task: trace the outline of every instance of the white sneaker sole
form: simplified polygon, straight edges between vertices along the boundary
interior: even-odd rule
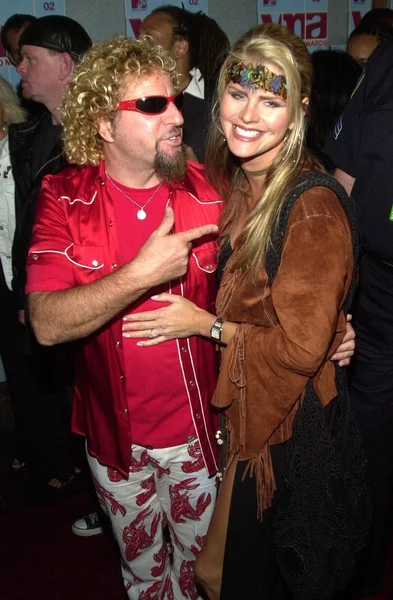
[[[73,525],[72,526],[72,531],[76,536],[83,537],[89,537],[101,534],[103,533],[103,529],[101,526],[96,528],[88,529],[82,529],[78,528]]]

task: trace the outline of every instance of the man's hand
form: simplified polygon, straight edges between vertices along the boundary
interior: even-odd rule
[[[209,234],[217,232],[218,226],[214,224],[205,225],[175,234],[171,233],[174,223],[174,213],[171,207],[166,207],[164,217],[161,223],[142,247],[133,262],[133,268],[135,275],[145,288],[149,289],[183,275],[187,272],[189,256],[193,241]]]
[[[338,168],[336,168],[333,174],[335,178],[344,188],[349,196],[351,195],[353,187],[355,180],[352,176]]]
[[[350,360],[354,353],[355,347],[355,332],[350,322],[353,316],[349,314],[347,316],[347,328],[346,333],[342,342],[336,352],[331,359],[333,361],[338,361],[338,366],[346,366],[350,364]]]
[[[25,310],[23,309],[19,310],[18,311],[18,319],[19,323],[23,325],[24,326],[26,325],[26,321]]]

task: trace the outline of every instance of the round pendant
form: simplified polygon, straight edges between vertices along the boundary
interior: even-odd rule
[[[142,207],[137,213],[137,218],[140,220],[145,220],[147,215],[146,216],[146,212],[145,212]]]

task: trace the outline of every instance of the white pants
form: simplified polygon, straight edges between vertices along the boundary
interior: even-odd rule
[[[120,548],[124,583],[128,596],[132,600],[196,600],[201,598],[195,588],[193,564],[202,547],[214,507],[216,495],[216,478],[210,478],[203,463],[198,440],[194,440],[187,444],[163,449],[148,449],[132,444],[129,477],[127,481],[116,471],[102,465],[87,452],[88,460],[99,501],[104,511],[110,518],[114,534]],[[164,529],[169,533],[170,539],[164,537]]]

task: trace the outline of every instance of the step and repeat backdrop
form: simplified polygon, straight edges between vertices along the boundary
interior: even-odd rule
[[[328,8],[329,0],[255,0],[255,23],[272,22],[279,23],[288,27],[303,39],[311,51],[315,49],[328,47]],[[125,0],[125,27],[123,31],[130,37],[134,37],[138,35],[141,22],[151,11],[163,4],[171,4],[183,7],[187,10],[194,12],[202,11],[208,14],[208,0],[152,0]],[[66,0],[0,0],[0,27],[12,14],[19,13],[33,14],[38,17],[53,14],[66,14]],[[372,0],[346,0],[348,7],[348,34],[358,24],[365,13],[372,8]],[[18,83],[19,77],[7,58],[5,50],[0,44],[0,75],[4,77],[14,85]]]
[[[281,24],[287,27],[305,41],[310,50],[325,48],[329,47],[328,40],[328,0],[258,0],[258,19],[260,23],[272,22]],[[349,0],[348,11],[348,33],[350,33],[359,23],[363,15],[372,8],[372,0]]]
[[[258,0],[258,8],[259,22],[264,23],[273,22],[286,26],[297,35],[302,38],[310,49],[328,47],[328,0]]]
[[[349,9],[348,34],[350,34],[355,27],[360,23],[361,19],[365,13],[372,9],[372,0],[349,0]]]

